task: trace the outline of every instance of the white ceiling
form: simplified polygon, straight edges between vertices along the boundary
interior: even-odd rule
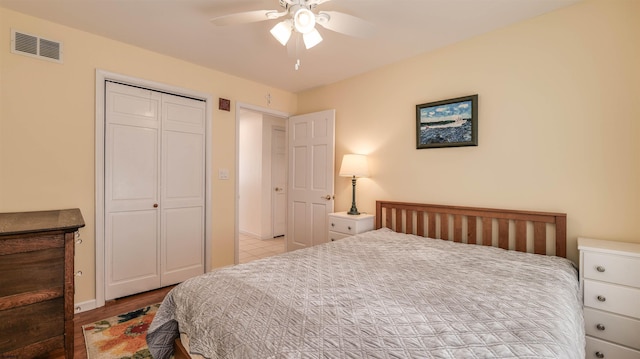
[[[181,59],[233,75],[292,92],[296,92],[335,82],[517,22],[573,4],[581,0],[333,0],[318,6],[318,10],[340,11],[366,20],[374,24],[377,30],[375,35],[367,39],[353,38],[318,27],[325,41],[310,50],[282,47],[268,32],[280,19],[247,24],[218,27],[209,22],[211,18],[241,11],[279,9],[278,0],[0,0],[0,6]],[[302,62],[298,71],[293,68],[297,58]],[[15,29],[28,33],[30,29]],[[48,34],[33,34],[46,38]]]

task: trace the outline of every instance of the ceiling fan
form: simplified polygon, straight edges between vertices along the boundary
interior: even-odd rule
[[[279,0],[279,5],[284,10],[259,10],[236,13],[213,18],[211,22],[219,26],[247,23],[278,19],[287,16],[284,20],[276,24],[269,32],[285,47],[293,32],[302,34],[305,46],[308,50],[324,40],[314,25],[318,24],[329,30],[355,37],[367,37],[372,35],[374,31],[373,25],[357,17],[336,11],[315,11],[318,6],[331,0]]]

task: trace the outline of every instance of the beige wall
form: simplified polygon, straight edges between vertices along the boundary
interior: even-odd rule
[[[569,258],[577,260],[576,237],[583,236],[640,243],[640,73],[640,0],[599,0],[585,2],[511,26],[345,81],[300,94],[298,112],[303,113],[328,108],[336,108],[336,173],[344,153],[369,153],[372,178],[358,180],[358,209],[374,212],[376,199],[563,212],[568,213]],[[479,146],[415,150],[415,105],[472,94],[479,94]],[[349,178],[336,177],[336,210],[348,210],[351,198]]]
[[[80,207],[87,226],[80,231],[85,243],[77,247],[76,266],[85,274],[76,281],[76,303],[95,299],[94,220],[94,182],[95,70],[99,69],[210,94],[214,98],[213,122],[213,173],[219,168],[230,169],[231,180],[213,180],[213,266],[232,265],[234,257],[235,112],[217,111],[217,97],[232,99],[232,109],[237,101],[291,113],[295,112],[297,104],[296,95],[121,43],[0,8],[0,212]],[[64,64],[59,64],[35,59],[10,53],[10,28],[64,43]],[[267,105],[264,97],[269,92],[272,96],[271,106]]]
[[[0,8],[0,212],[79,207],[88,226],[80,232],[85,241],[77,250],[76,265],[86,274],[77,280],[76,302],[94,299],[94,174],[95,72],[96,68],[203,92],[238,101],[266,107],[265,93],[271,92],[273,110],[302,113],[331,108],[336,108],[336,168],[344,153],[369,153],[373,178],[358,180],[358,209],[373,212],[375,199],[382,199],[567,212],[571,259],[576,259],[575,239],[580,235],[640,242],[640,109],[636,105],[640,97],[640,2],[633,0],[587,0],[581,4],[441,49],[343,82],[296,95],[86,33]],[[479,93],[479,147],[415,150],[415,104]],[[213,171],[228,167],[232,178],[227,181],[213,180],[214,266],[228,265],[233,262],[235,112],[213,111]],[[10,28],[64,42],[64,64],[56,64],[9,53]],[[336,176],[336,210],[348,210],[350,203],[350,180]]]

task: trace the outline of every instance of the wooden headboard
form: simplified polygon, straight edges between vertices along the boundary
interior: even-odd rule
[[[414,234],[420,236],[466,243],[495,246],[505,249],[541,254],[550,254],[548,248],[555,248],[555,256],[566,257],[566,213],[554,213],[452,206],[410,203],[386,201],[376,201],[376,229],[386,227],[396,232]]]

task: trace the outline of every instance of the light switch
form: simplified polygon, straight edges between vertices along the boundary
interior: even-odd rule
[[[222,169],[219,169],[219,179],[222,180],[228,180],[229,178],[229,170],[224,168],[220,168]]]

